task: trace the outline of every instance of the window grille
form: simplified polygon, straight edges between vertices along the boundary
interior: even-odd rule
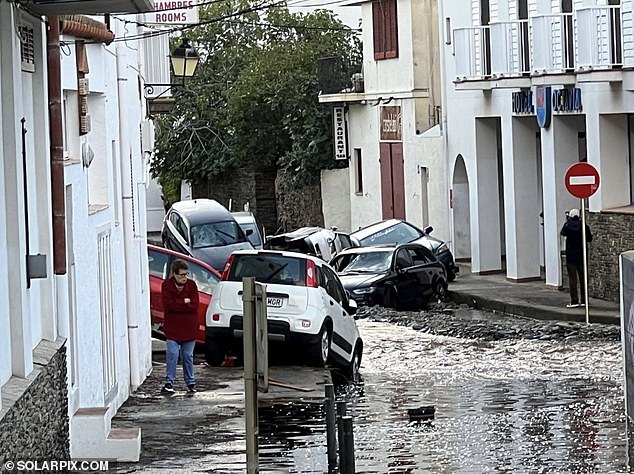
[[[18,27],[20,42],[21,62],[22,70],[26,72],[35,72],[35,57],[34,34],[34,28],[24,25]]]

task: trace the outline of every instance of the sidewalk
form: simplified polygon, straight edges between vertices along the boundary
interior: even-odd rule
[[[567,289],[563,291],[545,285],[544,281],[538,281],[517,283],[507,280],[504,273],[483,276],[471,274],[470,265],[460,263],[460,272],[455,281],[449,284],[450,297],[454,302],[466,304],[472,307],[543,320],[560,320],[585,322],[585,311],[583,307],[569,309],[565,307],[569,300],[569,293]],[[618,303],[589,298],[589,318],[591,323],[620,324],[620,308]]]

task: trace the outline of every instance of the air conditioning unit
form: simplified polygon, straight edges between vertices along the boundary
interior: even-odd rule
[[[352,75],[352,84],[353,92],[358,93],[363,93],[364,91],[364,78],[363,73],[356,73]]]

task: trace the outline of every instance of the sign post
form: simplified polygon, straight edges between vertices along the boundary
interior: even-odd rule
[[[595,167],[586,162],[579,162],[570,166],[566,172],[565,177],[565,184],[569,193],[576,197],[581,199],[582,240],[583,251],[584,291],[585,302],[584,300],[586,323],[589,324],[589,305],[588,288],[587,255],[585,212],[585,199],[593,195],[599,187],[600,181],[600,177],[598,172]]]

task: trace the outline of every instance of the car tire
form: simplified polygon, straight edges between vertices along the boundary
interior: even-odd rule
[[[205,343],[205,357],[206,361],[209,366],[217,367],[221,365],[224,361],[227,350],[227,346],[225,342],[217,338],[213,337],[207,337]]]
[[[447,297],[447,285],[441,281],[437,281],[434,286],[433,290],[434,294],[434,297],[437,301],[442,302],[446,301]]]
[[[329,357],[331,340],[332,336],[330,326],[326,323],[324,323],[317,336],[316,341],[308,345],[307,350],[307,357],[309,365],[317,367],[324,367]]]
[[[359,377],[359,368],[361,363],[362,357],[362,348],[360,344],[356,344],[352,358],[345,370],[346,375],[350,380],[354,381],[358,381]]]
[[[448,282],[452,282],[454,281],[456,277],[456,273],[452,270],[450,269],[446,269],[447,276],[447,280]]]

